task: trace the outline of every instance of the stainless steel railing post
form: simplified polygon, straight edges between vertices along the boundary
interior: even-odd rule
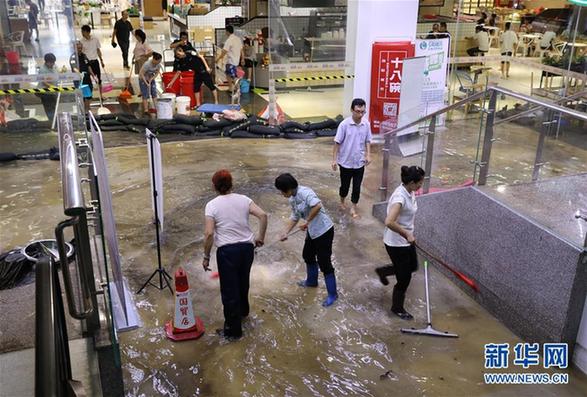
[[[489,167],[489,162],[491,154],[492,145],[494,140],[494,124],[496,107],[497,97],[497,93],[495,90],[491,90],[488,106],[486,119],[485,130],[481,159],[479,166],[480,170],[479,175],[478,185],[484,185],[486,184]]]

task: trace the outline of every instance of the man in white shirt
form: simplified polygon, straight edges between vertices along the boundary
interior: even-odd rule
[[[91,28],[88,24],[81,27],[82,36],[81,40],[83,52],[89,60],[89,64],[94,74],[98,80],[98,83],[101,90],[101,71],[100,66],[104,67],[104,63],[101,52],[100,48],[100,44],[99,40],[95,37],[91,35]]]
[[[477,47],[467,49],[468,56],[476,56],[480,54],[482,56],[489,51],[489,37],[488,33],[484,30],[483,26],[476,26],[475,31],[476,29],[475,38],[477,42]]]
[[[551,30],[547,30],[543,35],[540,41],[540,48],[544,50],[551,49],[552,49],[552,43],[553,41],[556,37],[556,33]]]
[[[517,34],[511,30],[511,23],[507,22],[505,25],[505,30],[502,34],[500,38],[500,51],[502,56],[512,56],[515,52],[515,47],[518,41]],[[509,78],[510,61],[501,61],[501,70],[502,78]]]
[[[365,166],[369,165],[371,161],[370,144],[372,137],[369,121],[363,120],[366,109],[366,104],[364,100],[360,98],[354,98],[351,104],[352,116],[347,118],[340,123],[334,141],[332,165],[333,172],[339,167],[340,173],[341,184],[339,189],[340,203],[341,209],[346,209],[345,200],[348,194],[352,179],[353,184],[351,198],[351,217],[356,218],[359,216],[357,207],[360,196],[360,190],[364,174]]]
[[[226,32],[227,38],[224,45],[217,58],[216,63],[220,62],[225,56],[227,57],[225,71],[229,84],[229,88],[232,93],[233,87],[234,80],[237,76],[237,68],[241,61],[243,42],[238,36],[234,34],[234,30],[233,26],[226,26]]]

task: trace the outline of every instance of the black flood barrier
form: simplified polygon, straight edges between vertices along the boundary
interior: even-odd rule
[[[259,139],[261,138],[266,139],[274,139],[281,138],[281,135],[261,135],[244,130],[237,130],[233,132],[232,131],[231,138],[240,139],[248,139],[246,138],[252,139],[250,138]]]
[[[60,159],[59,149],[56,147],[52,147],[47,150],[32,152],[20,154],[17,155],[18,159],[23,160],[45,160],[47,159],[57,161]]]
[[[223,119],[217,121],[213,119],[211,119],[203,122],[203,126],[207,128],[209,130],[219,130],[232,125],[235,123],[234,121]]]
[[[34,262],[28,260],[25,255],[20,251],[22,250],[18,248],[4,253],[0,254],[0,290],[12,288],[18,285],[33,269]]]
[[[279,127],[271,126],[255,125],[253,125],[249,127],[249,132],[258,135],[267,136],[265,135],[277,136],[281,135],[281,131]]]
[[[194,125],[180,124],[166,124],[168,125],[163,125],[156,129],[157,132],[162,134],[165,133],[172,133],[189,134],[193,134],[196,132],[196,128]]]
[[[229,127],[226,127],[223,129],[222,136],[231,136],[234,131],[241,130],[248,130],[249,126],[251,125],[249,120],[237,124]]]
[[[313,139],[317,137],[315,133],[313,132],[302,132],[304,133],[296,132],[287,132],[282,136],[286,139]]]
[[[307,131],[311,131],[337,128],[338,126],[338,122],[332,119],[327,119],[322,121],[308,124],[306,128]]]
[[[5,153],[0,153],[0,163],[3,162],[7,162],[14,161],[18,159],[18,156],[14,153],[7,152]]]
[[[306,131],[308,127],[308,124],[304,124],[293,121],[288,121],[280,125],[281,130],[285,132],[286,131],[296,129]]]
[[[100,127],[119,126],[125,126],[129,123],[125,123],[117,119],[110,119],[108,120],[104,120],[99,123]]]
[[[203,121],[202,117],[196,116],[190,116],[179,114],[177,114],[173,116],[173,120],[174,120],[179,124],[184,124],[196,126],[202,125]]]
[[[325,129],[323,130],[319,130],[315,131],[316,136],[319,137],[332,137],[336,136],[337,130],[335,129]]]
[[[222,136],[223,132],[222,130],[210,130],[208,131],[199,132],[195,135],[197,136],[206,137],[218,137]]]

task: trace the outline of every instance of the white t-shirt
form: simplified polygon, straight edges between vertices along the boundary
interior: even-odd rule
[[[511,52],[513,53],[514,52],[514,48],[518,40],[517,34],[513,31],[511,30],[507,30],[501,35],[500,42],[501,43],[500,48],[501,53]]]
[[[413,233],[414,229],[414,221],[417,208],[416,198],[414,193],[409,193],[403,184],[395,189],[388,202],[387,211],[388,215],[392,206],[397,203],[401,204],[401,209],[398,217],[396,221],[402,228]],[[398,247],[399,246],[408,246],[410,245],[406,239],[397,233],[386,227],[385,227],[383,240],[386,245]]]
[[[205,216],[214,219],[215,225],[214,242],[217,248],[221,247],[225,245],[246,242],[254,243],[254,234],[249,225],[249,216],[250,206],[253,201],[249,197],[234,193],[230,193],[225,195],[220,195],[206,204],[205,211]]]
[[[227,39],[223,47],[223,49],[227,51],[227,63],[233,65],[238,66],[240,63],[241,52],[243,44],[242,40],[237,36],[235,34],[231,34]]]
[[[552,31],[546,31],[543,35],[540,41],[540,47],[545,49],[546,48],[550,47],[551,44],[554,38],[556,38],[556,33]]]
[[[487,32],[485,31],[480,31],[475,34],[475,37],[477,41],[478,45],[479,51],[486,52],[490,51],[489,50],[489,36]]]
[[[81,40],[83,51],[88,59],[89,60],[99,60],[98,53],[98,49],[101,48],[99,40],[95,37],[91,36],[90,39],[86,39],[82,36]]]

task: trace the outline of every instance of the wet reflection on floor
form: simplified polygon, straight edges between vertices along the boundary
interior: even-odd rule
[[[408,324],[390,315],[391,288],[382,286],[374,275],[373,268],[388,261],[381,242],[382,225],[370,217],[370,205],[377,194],[378,178],[376,167],[367,171],[366,190],[362,200],[363,218],[355,221],[337,210],[337,175],[329,169],[330,139],[309,142],[208,140],[195,142],[170,143],[163,145],[165,198],[164,265],[171,274],[180,264],[188,271],[195,311],[204,321],[207,333],[197,341],[173,343],[164,336],[163,325],[173,314],[173,298],[168,292],[149,287],[136,298],[144,327],[120,335],[127,395],[214,396],[307,396],[468,395],[509,393],[513,395],[585,395],[587,383],[577,372],[571,370],[571,384],[566,386],[491,387],[483,384],[483,344],[493,342],[516,343],[520,340],[465,294],[435,271],[431,271],[432,307],[435,327],[460,334],[460,339],[448,340],[401,334],[398,329]],[[305,276],[301,256],[303,236],[295,235],[289,240],[258,251],[251,275],[251,314],[244,324],[244,338],[230,344],[215,335],[214,330],[222,326],[223,319],[217,279],[212,279],[201,268],[204,205],[214,196],[209,179],[214,171],[222,166],[233,171],[236,191],[248,195],[270,214],[267,244],[273,242],[288,214],[287,202],[273,187],[273,177],[284,171],[291,171],[300,182],[315,188],[335,222],[334,256],[341,298],[333,307],[326,309],[319,304],[326,294],[322,279],[318,289],[302,289],[294,283]],[[145,146],[109,149],[108,157],[125,274],[134,290],[145,281],[156,266],[154,231],[150,223],[151,199]],[[422,327],[425,316],[423,276],[417,272],[410,288],[406,306],[417,319],[409,326]]]

